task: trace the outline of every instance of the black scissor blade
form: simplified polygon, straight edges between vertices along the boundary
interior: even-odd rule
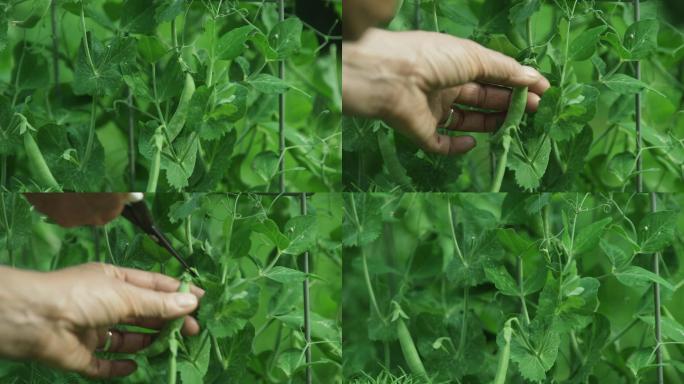
[[[150,236],[155,242],[165,249],[171,254],[179,261],[186,271],[187,271],[194,277],[199,277],[197,273],[193,270],[185,260],[176,250],[170,243],[168,240],[156,227],[152,226]]]

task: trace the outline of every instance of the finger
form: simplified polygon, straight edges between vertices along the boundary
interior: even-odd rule
[[[181,333],[185,336],[192,336],[197,335],[200,331],[200,326],[198,322],[195,318],[188,316],[185,319]]]
[[[153,337],[153,335],[147,334],[127,332],[123,332],[116,330],[111,330],[111,335],[109,348],[106,349],[105,352],[130,353],[136,352],[144,348],[150,344]],[[98,349],[103,351],[106,346],[108,336],[108,332],[105,332],[100,335],[100,339],[98,342]]]
[[[456,88],[455,97],[453,101],[460,104],[471,106],[477,108],[487,109],[499,111],[503,111],[507,110],[510,104],[510,100],[512,93],[511,89],[492,85],[480,84],[472,82]],[[535,92],[529,92],[526,110],[529,112],[535,112],[541,99]]]
[[[137,287],[133,285],[126,285],[122,292],[125,307],[121,309],[123,311],[121,318],[149,318],[172,319],[187,315],[193,312],[198,307],[198,299],[193,293],[174,293],[160,292]]]
[[[169,276],[154,272],[149,272],[130,268],[110,266],[115,270],[112,271],[114,276],[126,282],[142,288],[165,292],[173,292],[177,291],[180,285],[180,281]],[[205,291],[191,284],[191,292],[200,298],[204,295]]]
[[[470,136],[461,136],[453,137],[445,135],[441,135],[435,132],[434,136],[431,136],[429,139],[419,142],[422,148],[426,151],[443,155],[452,155],[463,154],[475,147],[476,143],[474,138]]]
[[[492,132],[496,130],[505,119],[505,113],[486,113],[471,111],[465,111],[458,109],[454,109],[454,115],[453,122],[446,128],[450,130],[473,132]]]
[[[135,362],[131,360],[108,360],[100,359],[92,355],[89,364],[80,372],[84,375],[91,378],[99,379],[103,379],[126,376],[132,373],[136,370],[137,366]]]

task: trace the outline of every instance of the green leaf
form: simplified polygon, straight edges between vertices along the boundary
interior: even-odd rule
[[[638,60],[645,59],[654,53],[658,45],[657,39],[659,27],[659,21],[651,19],[653,20],[641,20],[634,23],[627,28],[624,38],[624,47],[629,52],[631,60]]]
[[[546,372],[550,370],[555,363],[557,358],[560,342],[559,334],[555,332],[549,332],[537,331],[532,334],[526,335],[526,338],[530,340],[530,343],[525,342],[520,334],[516,332],[511,344],[511,360],[517,363],[521,375],[526,379],[535,382],[543,382],[546,378]]]
[[[660,317],[660,323],[662,334],[665,338],[675,342],[680,343],[684,342],[684,326],[676,320],[665,316]],[[638,318],[651,327],[655,326],[654,316],[643,316],[643,315]]]
[[[569,59],[575,61],[582,61],[591,58],[595,52],[602,35],[607,29],[607,25],[602,25],[597,27],[591,28],[584,31],[576,38],[572,42],[569,49],[570,55]]]
[[[631,354],[627,361],[626,365],[630,370],[635,377],[639,377],[639,372],[644,369],[652,365],[655,354],[652,349],[647,348],[643,348],[635,351]]]
[[[121,28],[126,31],[132,33],[137,33],[150,35],[154,34],[156,27],[155,13],[157,5],[154,1],[127,0],[123,3],[121,23]]]
[[[250,282],[245,282],[231,287],[218,287],[208,290],[203,299],[203,304],[199,310],[198,316],[201,323],[205,324],[210,333],[218,338],[231,337],[236,335],[249,324],[249,320],[256,314],[259,308],[259,296],[260,288],[257,284]]]
[[[171,152],[169,148],[165,146],[161,164],[161,168],[166,171],[166,179],[173,188],[179,191],[189,185],[189,179],[192,175],[196,165],[197,156],[199,148],[199,139],[191,135],[187,136],[183,136],[175,140],[173,144],[176,153],[180,157],[176,162],[171,156]]]
[[[513,296],[520,297],[521,293],[516,283],[503,265],[499,265],[497,266],[485,266],[484,270],[488,280],[495,284],[497,290],[502,294],[509,296]]]
[[[23,141],[19,127],[13,117],[13,112],[11,108],[11,102],[4,96],[0,95],[0,155],[14,154],[23,144]]]
[[[626,183],[631,177],[635,169],[636,165],[636,157],[630,152],[622,152],[617,154],[609,161],[608,168],[609,172],[616,176],[621,183]]]
[[[512,25],[516,25],[524,22],[532,16],[536,12],[540,9],[541,4],[541,0],[520,0],[517,4],[513,5],[510,9],[508,17]]]
[[[674,234],[677,215],[675,211],[661,211],[647,214],[641,221],[638,226],[638,235],[641,253],[652,253],[661,251],[672,243],[674,239]]]
[[[155,36],[140,36],[138,39],[138,52],[145,61],[149,63],[155,63],[168,53],[168,49],[160,39]]]
[[[621,94],[629,95],[634,94],[640,92],[648,86],[641,81],[628,75],[618,73],[609,76],[602,79],[602,81],[606,86],[612,90]]]
[[[521,147],[518,143],[513,142],[507,165],[508,168],[515,172],[515,179],[518,185],[522,188],[529,191],[539,188],[541,180],[545,173],[547,168],[551,151],[551,141],[547,138],[539,137],[535,137],[530,139]],[[525,147],[527,155],[532,158],[527,159],[522,147]]]
[[[268,182],[270,181],[278,174],[280,161],[280,156],[276,153],[272,151],[267,151],[259,154],[254,158],[253,163],[253,168],[256,173],[261,177],[263,181]]]
[[[158,4],[155,13],[155,18],[158,23],[169,22],[173,20],[178,16],[184,12],[185,8],[186,0],[164,0]]]
[[[282,370],[286,376],[291,376],[299,369],[305,365],[304,354],[300,349],[289,349],[280,354],[277,361],[276,366]]]
[[[46,59],[39,49],[29,44],[16,46],[14,54],[17,65],[13,68],[12,75],[12,84],[16,85],[18,91],[25,90],[32,90],[39,89],[50,83],[50,68]]]
[[[221,36],[217,43],[216,52],[217,59],[225,60],[233,60],[241,55],[246,50],[246,43],[257,30],[251,25],[247,25],[241,27],[235,28]]]
[[[657,283],[661,286],[669,290],[674,291],[674,286],[666,280],[652,272],[637,266],[627,266],[613,272],[614,276],[625,286],[643,288],[649,286],[653,283]]]
[[[258,91],[265,94],[280,94],[285,92],[291,87],[288,83],[281,79],[277,77],[267,74],[260,74],[248,82]]]
[[[287,248],[282,251],[287,254],[298,255],[310,250],[315,244],[316,238],[316,218],[312,215],[304,215],[291,218],[286,224],[284,228],[284,235],[287,236],[290,242]]]
[[[382,230],[382,215],[381,211],[382,203],[381,199],[368,194],[350,194],[344,194],[344,209],[345,215],[343,223],[343,238],[342,242],[344,246],[359,246],[367,244],[378,238]]]
[[[612,218],[608,217],[580,228],[574,240],[572,251],[575,254],[581,254],[595,249],[604,230],[612,221]]]
[[[260,222],[255,222],[252,227],[253,230],[257,232],[265,235],[277,249],[281,251],[287,248],[290,244],[290,240],[285,235],[281,233],[279,227],[272,219],[266,219]]]
[[[303,25],[301,21],[297,18],[289,18],[275,25],[269,34],[269,44],[276,53],[278,59],[284,59],[289,57],[298,52],[302,45],[301,40]]]
[[[55,178],[63,185],[64,189],[79,192],[95,192],[100,190],[105,175],[104,164],[104,148],[95,135],[89,161],[83,164],[90,128],[86,125],[81,124],[69,127],[54,125],[48,125],[40,128],[36,137],[36,141],[44,156]]]
[[[296,270],[280,266],[274,266],[271,270],[267,272],[264,276],[272,280],[279,282],[283,284],[298,284],[303,282],[306,278],[306,273]]]
[[[102,96],[112,94],[118,90],[122,84],[122,76],[119,65],[132,60],[135,52],[135,40],[131,38],[116,37],[105,45],[93,37],[90,43],[90,52],[94,67],[91,66],[86,54],[84,42],[82,42],[75,65],[73,86],[75,95],[95,95]]]

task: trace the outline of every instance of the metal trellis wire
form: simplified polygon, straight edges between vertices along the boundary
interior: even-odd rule
[[[655,351],[658,382],[660,384],[664,384],[664,377],[663,354],[661,343],[662,338],[661,331],[661,307],[660,286],[656,281],[653,285],[654,313],[654,326],[656,345]],[[658,276],[660,271],[659,265],[660,257],[660,252],[653,253],[653,273]],[[651,212],[657,212],[657,196],[655,192],[651,192],[650,194]]]
[[[309,271],[309,253],[307,250],[303,255],[304,258],[303,263],[303,271],[306,275],[303,282],[303,296],[304,318],[304,328],[306,345],[305,348],[306,374],[306,384],[312,384],[312,364],[311,341],[310,312],[309,277],[308,279]],[[307,195],[303,192],[300,196],[301,208],[301,215],[308,215],[307,200]]]
[[[643,168],[642,156],[641,151],[642,147],[641,124],[641,92],[637,92],[635,96],[635,114],[636,136],[636,146],[637,156],[636,160],[637,162],[636,166],[637,178],[637,193],[643,193],[643,176],[642,172]],[[634,0],[634,8],[635,22],[640,21],[640,5],[639,0]],[[636,61],[635,68],[635,76],[637,80],[641,81],[641,65],[640,61]]]
[[[284,157],[285,149],[285,94],[280,92],[279,97],[279,153],[280,157],[279,166],[279,192],[286,192],[285,167],[285,161]],[[280,0],[279,7],[279,19],[281,22],[285,20],[285,0]],[[279,78],[284,81],[285,79],[285,61],[280,59],[279,66]]]
[[[303,317],[305,342],[306,344],[304,348],[306,366],[305,370],[306,384],[312,384],[313,381],[311,341],[311,331],[310,314],[311,310],[310,297],[309,280],[308,276],[310,272],[310,253],[307,251],[303,253],[303,271],[306,275],[303,284]],[[264,193],[255,193],[255,195],[262,196],[278,197],[299,198],[300,202],[300,211],[301,215],[308,215],[308,200],[314,193],[287,193],[289,192],[273,193],[266,192]]]

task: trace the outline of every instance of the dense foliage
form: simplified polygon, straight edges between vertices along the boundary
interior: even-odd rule
[[[193,195],[158,194],[148,197],[159,225],[201,275],[195,282],[207,290],[196,315],[202,328],[201,335],[183,338],[178,348],[177,366],[180,383],[271,383],[304,382],[305,361],[304,310],[302,284],[307,275],[302,272],[303,252],[310,250],[310,288],[312,368],[314,382],[341,383],[340,264],[341,196],[332,194],[316,195],[309,199],[308,214],[301,215],[299,198],[246,195],[199,194]],[[21,195],[0,193],[0,263],[7,265],[45,271],[96,261],[166,273],[178,277],[182,271],[177,261],[123,219],[118,219],[102,228],[64,229],[52,224],[33,212]],[[37,363],[16,363],[4,361],[0,363],[0,382],[20,384],[91,383],[77,375],[52,370]],[[154,359],[139,355],[125,356],[135,359],[139,367],[133,375],[117,382],[126,383],[165,383],[168,357],[164,354]]]
[[[502,155],[502,135],[475,134],[479,146],[464,157],[449,158],[425,153],[381,122],[372,120],[347,119],[343,122],[344,146],[344,185],[348,191],[369,190],[386,191],[397,188],[407,191],[490,191],[498,161],[507,168],[502,191],[636,191],[638,174],[643,176],[644,191],[673,192],[684,190],[683,176],[684,152],[684,121],[681,114],[684,76],[682,65],[684,58],[684,34],[681,29],[670,24],[666,10],[658,0],[641,1],[640,20],[636,21],[634,4],[630,1],[566,0],[406,0],[388,28],[397,30],[421,29],[440,32],[471,39],[516,58],[519,62],[539,68],[553,85],[543,97],[537,114],[528,114],[511,134],[510,150],[504,159]],[[642,148],[637,148],[635,96],[641,94],[641,126]],[[637,66],[640,61],[642,80],[637,80]],[[640,157],[643,162],[641,172],[636,160]],[[668,2],[671,7],[680,2]]]
[[[343,317],[345,377],[355,383],[446,383],[656,383],[656,345],[653,283],[659,283],[661,343],[665,382],[676,383],[683,381],[684,312],[681,306],[684,251],[682,196],[658,195],[654,211],[649,195],[512,194],[406,194],[402,195],[354,194],[345,195]],[[660,274],[654,273],[654,253],[658,253]]]
[[[215,191],[278,190],[281,174],[286,178],[289,190],[318,191],[339,190],[341,156],[339,126],[341,111],[339,56],[329,31],[316,31],[294,15],[294,2],[288,2],[282,22],[277,1],[137,0],[1,0],[0,7],[0,179],[5,190],[136,191]],[[279,97],[286,94],[283,147],[281,151]],[[284,63],[285,79],[280,78],[280,63]]]

